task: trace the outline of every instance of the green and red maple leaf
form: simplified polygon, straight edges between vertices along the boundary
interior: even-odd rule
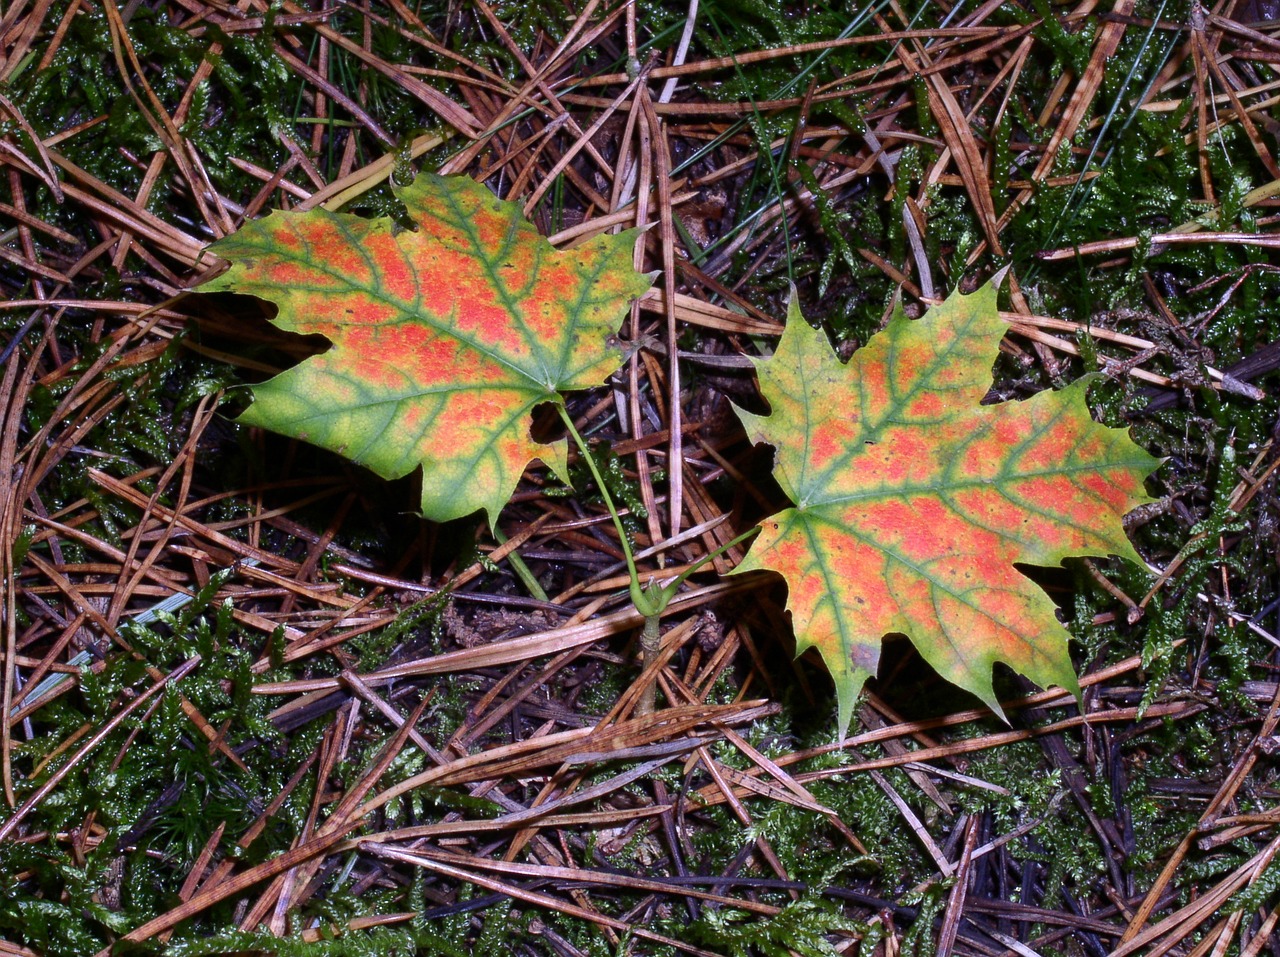
[[[424,468],[421,508],[427,518],[442,522],[484,509],[492,526],[528,464],[537,457],[565,476],[565,442],[541,443],[530,437],[532,409],[542,403],[563,403],[562,392],[599,386],[620,365],[623,353],[614,336],[630,302],[649,288],[652,280],[632,269],[634,231],[596,238],[570,250],[557,250],[523,218],[519,205],[498,200],[487,188],[465,177],[423,175],[396,192],[417,229],[401,230],[389,219],[372,220],[320,210],[303,213],[274,212],[210,246],[210,251],[233,265],[201,290],[247,293],[277,304],[279,329],[327,337],[333,348],[253,388],[254,403],[239,419],[333,450],[389,479]]]
[[[1125,431],[1094,423],[1085,401],[1085,381],[1019,402],[983,405],[998,345],[1007,328],[998,314],[991,285],[970,296],[954,295],[917,322],[898,314],[843,366],[822,333],[809,327],[793,302],[775,355],[755,362],[762,392],[772,411],[765,417],[738,410],[751,439],[776,446],[774,473],[795,506],[767,520],[738,572],[769,568],[787,579],[789,608],[800,651],[817,647],[836,681],[842,734],[865,678],[876,674],[884,635],[906,635],[935,670],[1001,713],[992,686],[993,664],[1002,660],[1040,685],[1079,690],[1068,652],[1068,631],[1058,622],[1052,600],[1014,564],[1053,566],[1070,557],[1111,554],[1141,562],[1121,527],[1122,514],[1144,502],[1143,480],[1160,462],[1132,443]]]
[[[1142,482],[1158,463],[1123,433],[1092,421],[1081,383],[1021,402],[982,406],[999,341],[1005,332],[990,286],[969,297],[955,296],[916,322],[899,315],[842,366],[823,335],[807,326],[794,303],[776,353],[756,365],[769,416],[738,411],[752,440],[776,446],[775,473],[794,506],[767,520],[739,572],[766,568],[784,576],[799,649],[818,648],[836,681],[842,734],[862,683],[876,672],[885,635],[906,635],[939,673],[1000,711],[992,686],[992,666],[1001,660],[1041,685],[1078,689],[1062,627],[1047,596],[1015,564],[1054,565],[1071,556],[1111,554],[1139,561],[1122,528],[1121,515],[1144,501]],[[536,457],[564,476],[566,445],[531,438],[531,412],[540,403],[563,403],[562,392],[603,384],[624,356],[614,336],[627,306],[652,282],[631,267],[634,232],[596,238],[570,250],[556,250],[509,204],[471,180],[424,175],[398,192],[416,229],[330,212],[273,213],[210,247],[233,266],[202,289],[249,293],[277,304],[279,328],[329,338],[332,348],[254,388],[254,403],[240,420],[330,448],[390,479],[423,467],[422,513],[437,522],[484,510],[492,526],[527,465]]]

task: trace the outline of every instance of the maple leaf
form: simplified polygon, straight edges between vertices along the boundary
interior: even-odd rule
[[[997,313],[995,291],[990,284],[969,297],[956,294],[915,322],[898,310],[888,326],[842,366],[823,333],[805,323],[793,298],[784,332],[773,357],[755,361],[762,394],[773,410],[766,417],[736,410],[753,441],[775,445],[775,476],[795,506],[761,523],[763,529],[736,573],[769,568],[786,578],[798,652],[816,646],[833,676],[838,694],[840,735],[847,730],[855,700],[866,678],[876,673],[884,635],[905,634],[940,675],[979,697],[1003,718],[992,685],[993,663],[1002,660],[1043,687],[1054,685],[1079,693],[1068,651],[1069,633],[1056,618],[1053,601],[1013,564],[1058,565],[1067,557],[1109,554],[1140,562],[1119,521],[1125,512],[1146,501],[1142,482],[1161,462],[1133,444],[1125,431],[1094,423],[1085,402],[1085,381],[1019,402],[982,405],[1000,340],[1008,328]]]
[[[232,262],[232,268],[200,290],[247,293],[277,304],[276,327],[296,333],[324,335],[334,347],[253,388],[254,404],[238,419],[333,450],[387,478],[398,478],[423,465],[422,514],[439,522],[484,510],[492,526],[528,464],[537,457],[565,478],[566,442],[539,443],[530,436],[532,409],[541,403],[563,403],[561,392],[598,386],[622,363],[622,348],[613,337],[630,302],[648,289],[652,279],[631,268],[635,231],[597,237],[565,252],[556,249],[523,218],[519,205],[499,200],[483,186],[467,178],[423,174],[397,192],[417,230],[401,230],[388,218],[372,220],[318,209],[303,213],[275,212],[210,245],[211,252]]]

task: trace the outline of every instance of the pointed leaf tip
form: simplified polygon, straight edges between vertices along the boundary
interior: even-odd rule
[[[291,332],[326,336],[333,348],[253,388],[255,402],[240,420],[328,448],[391,479],[423,466],[422,514],[441,522],[483,510],[492,525],[528,464],[535,458],[564,474],[565,444],[539,442],[530,437],[531,413],[538,404],[561,401],[560,392],[599,386],[623,359],[615,334],[630,303],[648,289],[652,280],[632,269],[633,232],[598,237],[569,250],[557,250],[525,220],[518,205],[497,199],[486,187],[466,178],[423,174],[396,191],[416,229],[402,231],[388,218],[370,220],[318,209],[304,213],[276,212],[211,245],[210,251],[232,263],[232,268],[200,289],[257,295],[278,305],[275,325]]]
[[[899,314],[843,366],[823,335],[792,311],[773,357],[756,362],[761,390],[771,409],[768,415],[739,414],[752,438],[775,446],[775,474],[795,505],[767,520],[739,570],[770,569],[785,577],[798,650],[817,647],[836,681],[842,736],[865,678],[877,673],[883,636],[905,634],[939,674],[980,698],[1000,714],[991,678],[996,661],[1005,662],[1043,687],[1058,686],[1079,695],[1064,629],[1048,596],[1014,566],[1019,563],[1053,566],[1069,557],[1111,554],[1138,560],[1119,519],[1145,500],[1143,481],[1160,464],[1119,430],[1092,421],[1081,384],[1021,401],[983,407],[1000,339],[1007,328],[996,310],[995,289],[990,283],[969,296],[954,295],[916,321]]]

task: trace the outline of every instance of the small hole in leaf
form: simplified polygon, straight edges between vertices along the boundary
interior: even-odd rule
[[[537,442],[548,443],[563,436],[564,428],[554,403],[548,402],[535,406],[531,413],[532,421],[530,436]]]

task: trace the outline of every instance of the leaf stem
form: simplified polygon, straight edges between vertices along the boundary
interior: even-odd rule
[[[656,659],[660,646],[660,618],[682,583],[706,564],[759,531],[759,526],[755,526],[700,558],[666,585],[660,585],[652,579],[647,587],[641,584],[629,540],[619,514],[594,458],[565,407],[558,404],[557,410],[573,438],[599,489],[616,528],[624,554],[630,579],[630,593],[635,608],[645,619],[640,641],[642,664],[645,669]],[[650,715],[654,711],[655,688],[651,681],[642,691],[635,710],[636,715]]]
[[[660,616],[654,615],[645,618],[640,640],[642,667],[647,670],[657,658],[661,645]],[[634,710],[635,716],[645,716],[653,713],[655,709],[656,689],[656,675],[654,680],[647,681],[642,689]]]
[[[527,589],[532,597],[544,602],[549,600],[547,594],[533,574],[531,570],[516,551],[512,550],[506,557],[511,568]],[[501,545],[507,542],[507,537],[495,526],[491,531],[495,540]]]
[[[681,584],[706,564],[758,532],[760,526],[755,526],[703,556],[663,587],[652,580],[647,587],[641,584],[630,544],[618,512],[592,454],[563,406],[557,406],[558,412],[577,445],[601,493],[618,533],[631,581],[630,588],[632,600],[638,612],[647,619],[660,617]]]
[[[756,525],[698,559],[665,586],[663,590],[671,590],[673,596],[676,588],[708,563],[759,532],[760,526]]]
[[[585,441],[575,426],[567,410],[563,405],[557,404],[556,408],[569,433],[573,438],[601,493],[605,504],[611,516],[623,550],[630,580],[631,597],[638,611],[647,618],[659,615],[665,606],[655,607],[641,586],[631,546],[619,514],[593,456],[587,446]]]

